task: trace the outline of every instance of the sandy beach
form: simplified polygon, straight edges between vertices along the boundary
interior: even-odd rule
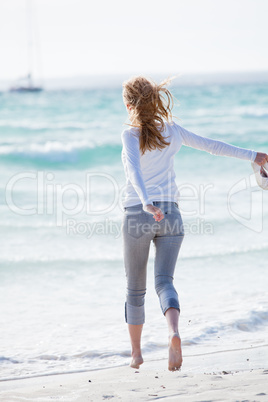
[[[108,369],[76,373],[53,375],[2,381],[0,383],[0,400],[5,402],[26,401],[44,401],[57,400],[66,401],[92,402],[108,400],[119,401],[148,401],[161,399],[168,401],[268,401],[268,365],[262,362],[267,361],[268,346],[246,350],[229,351],[204,355],[184,357],[183,369],[178,372],[168,372],[167,367],[167,360],[152,361],[146,362],[138,370],[125,366]]]

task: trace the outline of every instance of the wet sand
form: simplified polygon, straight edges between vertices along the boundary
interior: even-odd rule
[[[92,402],[108,400],[117,401],[148,401],[162,399],[166,401],[268,401],[268,362],[267,357],[268,347],[264,347],[194,356],[185,356],[181,371],[172,372],[168,371],[166,360],[144,362],[139,370],[126,366],[78,373],[51,375],[19,379],[1,380],[0,385],[0,400],[5,402],[30,401],[46,401],[57,400],[66,401]]]

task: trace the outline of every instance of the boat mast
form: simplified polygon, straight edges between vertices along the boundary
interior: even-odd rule
[[[32,20],[32,0],[26,0],[26,18],[28,30],[28,74],[27,76],[29,88],[33,86],[32,81],[33,61],[33,39]]]
[[[26,38],[27,42],[28,64],[28,73],[26,77],[22,77],[27,81],[26,85],[22,83],[23,84],[13,86],[8,90],[16,92],[38,92],[43,90],[42,86],[34,85],[34,80],[33,75],[35,64],[34,54],[34,50],[37,50],[35,41],[34,40],[34,34],[35,22],[34,18],[35,18],[33,7],[33,0],[25,0],[25,9],[26,19],[25,17],[26,25],[26,31],[27,33]]]

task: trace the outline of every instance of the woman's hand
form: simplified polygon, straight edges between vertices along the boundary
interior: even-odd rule
[[[261,166],[264,165],[267,161],[268,163],[268,155],[265,153],[257,152],[257,155],[254,161],[256,163]]]
[[[161,221],[164,217],[164,215],[161,209],[157,207],[152,205],[153,204],[148,204],[143,208],[145,211],[150,213],[153,214],[155,221]]]

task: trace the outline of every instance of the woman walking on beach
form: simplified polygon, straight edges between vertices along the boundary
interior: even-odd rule
[[[127,281],[127,290],[125,308],[125,319],[128,325],[132,350],[132,359],[130,366],[137,369],[143,362],[141,350],[141,337],[143,325],[145,321],[144,304],[146,289],[146,274],[150,245],[152,240],[155,247],[154,269],[155,287],[159,299],[162,312],[166,318],[169,334],[169,350],[168,369],[172,371],[180,369],[182,362],[181,341],[178,327],[180,308],[177,292],[173,284],[174,272],[178,255],[184,236],[184,229],[178,202],[179,193],[175,180],[175,174],[173,165],[174,155],[185,145],[217,155],[228,156],[248,160],[262,166],[268,161],[268,154],[233,146],[221,141],[211,139],[194,134],[178,125],[173,121],[171,112],[173,104],[172,95],[167,88],[168,80],[158,85],[145,77],[135,77],[123,83],[123,100],[128,112],[131,124],[129,129],[124,130],[121,136],[123,145],[122,154],[122,160],[126,177],[126,195],[123,203],[124,207],[124,215],[122,229],[123,236],[124,262]]]

